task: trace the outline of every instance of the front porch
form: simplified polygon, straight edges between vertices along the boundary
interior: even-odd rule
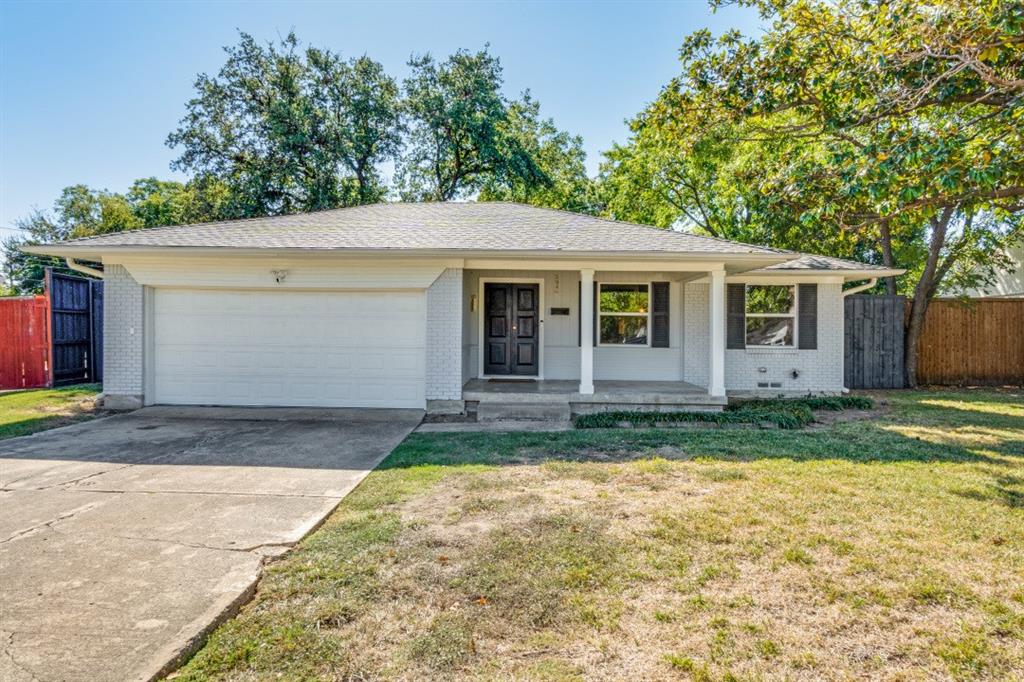
[[[463,398],[468,412],[478,412],[482,405],[486,409],[499,406],[548,406],[565,408],[573,416],[601,411],[622,410],[662,410],[667,411],[690,410],[703,410],[720,411],[727,402],[725,396],[712,396],[702,387],[682,381],[655,381],[599,380],[593,382],[593,393],[580,393],[578,381],[561,380],[483,379],[468,380],[463,390]]]

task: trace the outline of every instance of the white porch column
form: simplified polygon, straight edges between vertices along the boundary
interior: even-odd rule
[[[710,312],[709,319],[710,329],[709,358],[710,362],[709,385],[709,395],[717,397],[725,397],[724,374],[726,339],[726,310],[725,306],[726,296],[725,273],[723,269],[709,272],[710,280]]]
[[[593,290],[595,270],[591,269],[580,269],[581,290],[580,301],[580,328],[581,334],[580,359],[581,363],[579,393],[589,395],[594,393],[593,376],[594,320],[595,315]]]

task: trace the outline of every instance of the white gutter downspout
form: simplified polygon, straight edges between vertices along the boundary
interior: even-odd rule
[[[847,296],[861,292],[871,288],[877,283],[878,279],[877,277],[868,280],[867,283],[843,291],[842,296],[845,300]],[[848,394],[851,390],[844,386],[842,390],[843,394]]]
[[[72,257],[67,257],[66,259],[67,266],[72,270],[86,274],[103,280],[104,276],[104,271],[80,264]]]
[[[843,299],[847,296],[861,292],[871,288],[877,283],[878,279],[877,277],[869,279],[867,283],[851,288],[842,292]]]

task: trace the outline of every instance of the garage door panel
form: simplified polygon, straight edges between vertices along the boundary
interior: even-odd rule
[[[250,292],[156,289],[154,298],[155,402],[177,404],[298,405],[325,406],[424,407],[425,299],[423,292]]]

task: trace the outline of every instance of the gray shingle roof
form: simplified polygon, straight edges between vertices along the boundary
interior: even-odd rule
[[[791,252],[562,211],[504,202],[477,203],[387,203],[302,214],[135,230],[67,241],[62,246],[91,247],[199,247],[260,249],[389,249],[436,250],[698,253],[732,255],[785,255]]]
[[[839,259],[740,243],[722,239],[508,202],[462,203],[386,203],[301,214],[132,230],[66,241],[57,244],[27,247],[32,252],[47,253],[50,246],[58,250],[67,247],[102,250],[139,247],[253,249],[376,250],[587,253],[678,254],[733,257],[792,258],[749,272],[771,274],[795,271],[874,272],[896,274],[886,268]]]

